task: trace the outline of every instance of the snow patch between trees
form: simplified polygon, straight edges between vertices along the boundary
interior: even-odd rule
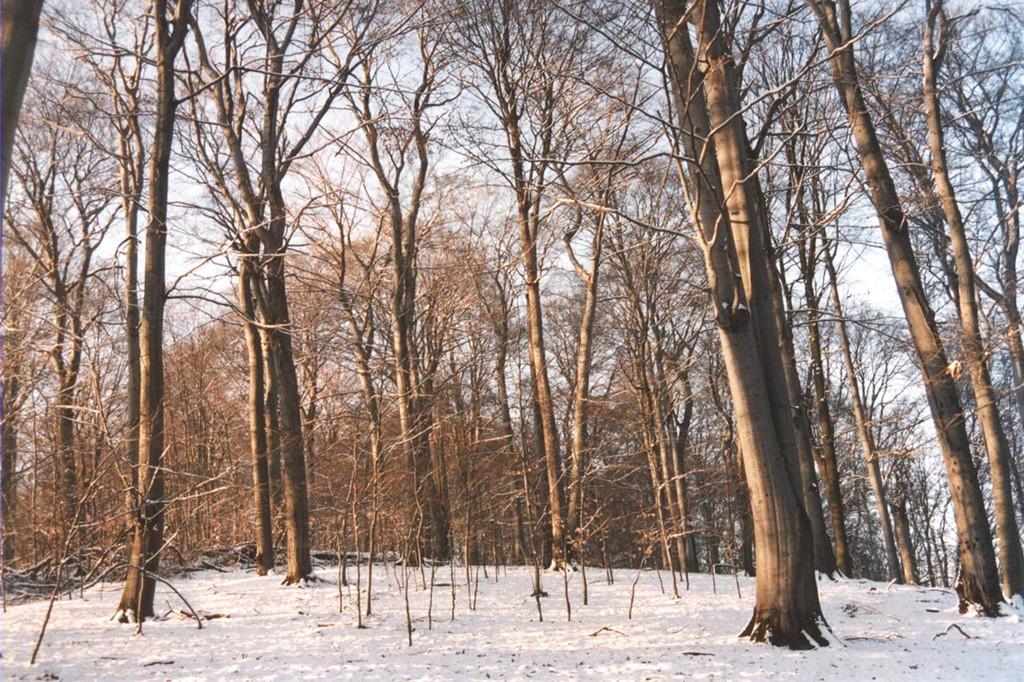
[[[5,680],[53,679],[70,680],[115,679],[150,680],[520,679],[550,675],[604,679],[658,679],[681,674],[694,679],[783,678],[839,680],[1015,680],[1024,672],[1024,625],[1016,608],[1009,617],[990,619],[960,617],[954,592],[855,580],[818,582],[831,646],[802,653],[749,642],[737,636],[753,610],[754,580],[741,577],[742,599],[733,590],[714,592],[710,574],[690,574],[691,589],[676,600],[660,589],[669,576],[644,570],[637,585],[631,621],[627,616],[635,570],[618,570],[616,584],[608,585],[601,571],[589,571],[589,606],[581,605],[582,573],[567,574],[573,619],[567,623],[562,574],[544,574],[543,622],[539,623],[530,568],[520,567],[480,575],[476,610],[470,610],[466,584],[457,584],[455,620],[451,620],[451,587],[434,587],[432,616],[428,625],[429,590],[422,590],[420,570],[410,568],[409,597],[414,629],[412,647],[408,646],[402,576],[375,566],[373,615],[362,618],[366,629],[356,629],[354,585],[343,588],[345,612],[339,613],[335,567],[318,570],[318,580],[301,589],[280,586],[280,576],[259,577],[245,571],[204,571],[172,581],[203,617],[204,629],[198,630],[170,588],[158,586],[156,605],[162,619],[145,622],[142,635],[112,619],[121,585],[101,584],[57,603],[36,666],[27,664],[46,605],[45,601],[10,606],[3,620],[3,672]],[[436,581],[449,583],[448,572],[437,571]]]

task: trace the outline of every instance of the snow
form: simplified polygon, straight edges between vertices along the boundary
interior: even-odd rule
[[[408,646],[404,594],[394,573],[377,566],[374,572],[373,616],[364,619],[365,629],[355,627],[355,587],[345,588],[345,611],[339,614],[335,568],[318,570],[321,581],[302,587],[281,587],[281,576],[258,577],[242,570],[206,571],[173,581],[196,610],[212,618],[199,631],[194,620],[178,615],[184,604],[164,585],[158,585],[157,610],[167,617],[146,623],[140,637],[134,627],[111,620],[121,586],[107,583],[57,603],[36,666],[28,662],[46,607],[45,600],[10,606],[3,618],[3,677],[8,680],[45,679],[217,680],[382,679],[528,679],[556,675],[587,679],[656,680],[680,675],[701,680],[783,679],[902,680],[1008,680],[1024,678],[1024,624],[1018,613],[998,620],[959,616],[952,592],[855,580],[819,581],[824,613],[835,635],[832,647],[798,653],[738,639],[752,609],[753,579],[740,578],[741,599],[731,576],[717,576],[717,595],[708,574],[690,575],[691,588],[672,600],[668,574],[663,594],[657,573],[644,570],[637,585],[632,621],[627,616],[635,570],[617,569],[613,586],[606,583],[602,570],[589,569],[590,605],[582,606],[580,573],[569,575],[572,621],[567,623],[562,574],[544,574],[543,622],[539,622],[529,568],[510,568],[495,581],[494,567],[480,571],[476,610],[470,610],[463,569],[456,571],[456,614],[451,621],[451,578],[446,566],[436,571],[432,630],[427,625],[429,591],[420,589],[418,570],[410,581],[409,602],[414,623],[413,646]]]

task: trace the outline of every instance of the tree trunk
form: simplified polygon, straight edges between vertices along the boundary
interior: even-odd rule
[[[265,575],[273,569],[274,557],[267,444],[266,420],[264,396],[264,362],[260,337],[255,321],[255,308],[252,290],[252,279],[255,275],[255,270],[251,262],[254,254],[246,253],[240,257],[238,280],[238,294],[239,307],[244,316],[243,322],[249,372],[248,401],[250,448],[252,463],[254,502],[256,521],[256,570],[258,575]]]
[[[918,583],[916,560],[911,536],[910,527],[906,506],[906,501],[904,495],[895,495],[891,507],[893,523],[902,566],[902,583],[913,585]]]
[[[690,516],[688,487],[686,477],[686,456],[693,411],[693,399],[692,384],[689,377],[689,371],[684,371],[680,378],[683,394],[683,418],[677,420],[674,438],[672,444],[672,471],[684,545],[684,565],[687,572],[695,572],[699,570],[696,548],[696,540],[690,526]]]
[[[675,419],[675,409],[672,403],[666,373],[663,334],[658,322],[656,308],[652,300],[648,300],[649,310],[648,317],[653,338],[653,360],[648,377],[652,392],[651,398],[655,423],[657,427],[658,447],[663,480],[666,507],[673,524],[675,553],[678,571],[688,570],[689,553],[687,547],[685,500],[679,496],[682,491],[682,480],[677,474]]]
[[[688,159],[687,187],[694,220],[703,247],[714,311],[736,418],[737,435],[744,462],[754,524],[757,577],[754,615],[742,634],[758,641],[797,648],[812,647],[810,640],[827,646],[821,631],[822,618],[815,580],[810,524],[800,500],[794,470],[788,464],[775,423],[775,413],[767,387],[771,380],[760,360],[773,346],[776,350],[775,365],[780,366],[776,334],[769,335],[759,344],[743,289],[736,286],[742,272],[728,226],[729,217],[718,211],[724,200],[715,141],[709,139],[710,124],[686,25],[687,10],[684,2],[665,0],[655,3],[668,62],[683,151]],[[762,299],[771,295],[767,289],[754,291]],[[728,150],[722,158],[729,166]],[[761,285],[760,279],[750,282],[755,287]]]
[[[658,451],[657,439],[653,432],[653,418],[648,415],[644,418],[647,423],[647,435],[644,449],[646,453],[648,462],[648,468],[652,489],[652,501],[658,528],[658,535],[661,551],[662,568],[669,571],[673,571],[673,556],[669,545],[667,525],[665,519],[665,505],[663,501],[663,494],[664,484],[659,474]],[[673,598],[679,597],[675,581],[673,572]]]
[[[264,425],[267,441],[268,471],[272,518],[279,514],[283,503],[283,487],[281,483],[281,439],[279,409],[279,367],[271,337],[272,331],[266,324],[266,319],[261,316],[263,325],[258,328],[263,368],[263,411]],[[260,277],[255,277],[252,281],[254,294]]]
[[[77,371],[66,367],[58,371],[59,387],[55,397],[56,407],[54,411],[56,440],[57,459],[60,471],[57,491],[61,498],[61,509],[63,513],[64,533],[70,533],[75,520],[78,495],[78,469],[75,450],[75,428],[76,420],[75,397],[77,381]]]
[[[447,509],[442,506],[440,490],[442,474],[434,464],[430,444],[430,436],[433,425],[429,405],[423,400],[424,388],[418,384],[413,328],[416,316],[415,234],[409,235],[400,211],[392,210],[392,264],[393,276],[391,301],[392,323],[392,343],[402,445],[408,470],[412,477],[412,494],[417,508],[422,504],[425,508],[431,555],[443,561],[450,553],[450,540],[448,530]]]
[[[800,241],[800,259],[803,271],[805,298],[808,309],[808,341],[811,357],[811,369],[814,392],[815,409],[819,432],[820,444],[819,465],[828,500],[829,518],[833,534],[837,570],[846,577],[852,576],[852,567],[845,522],[845,513],[841,490],[835,444],[835,430],[830,409],[828,389],[824,369],[820,327],[819,297],[815,287],[816,252],[814,234]],[[798,198],[800,211],[805,225],[810,225],[802,199]]]
[[[531,228],[528,209],[523,205],[520,209],[520,236],[526,283],[528,348],[532,376],[534,383],[543,445],[550,518],[551,566],[560,570],[566,559],[565,526],[563,512],[564,485],[562,479],[562,465],[559,448],[558,427],[554,411],[554,404],[548,374],[544,336],[535,225]]]
[[[1022,338],[1024,334],[1024,324],[1017,306],[1015,292],[1013,296],[1006,295],[1010,292],[1009,288],[1003,296],[1003,309],[1006,314],[1008,323],[1008,346],[1010,350],[1015,386],[1013,391],[1020,421],[1024,424],[1024,342]]]
[[[282,468],[282,481],[287,554],[287,572],[283,584],[297,584],[309,577],[312,572],[309,539],[309,516],[300,395],[292,345],[292,329],[289,315],[285,274],[285,246],[278,236],[284,236],[283,225],[270,228],[275,241],[267,251],[266,282],[263,317],[271,328],[268,335],[272,357],[276,364],[278,384],[277,390]],[[271,209],[275,222],[284,220],[284,210],[280,207]]]
[[[435,392],[433,380],[434,369],[425,372],[424,379],[416,382],[422,386],[422,391],[417,396],[419,423],[416,429],[417,438],[418,465],[422,466],[420,479],[427,487],[426,511],[429,515],[429,526],[432,558],[443,561],[449,559],[452,551],[451,542],[451,510],[445,451],[438,443],[438,435],[434,427],[436,422],[434,414]]]
[[[140,327],[141,379],[138,462],[134,535],[130,551],[130,563],[119,607],[122,621],[132,616],[138,621],[154,615],[155,574],[159,566],[160,552],[163,548],[164,512],[164,487],[162,467],[164,452],[164,402],[163,323],[165,300],[165,261],[167,206],[176,102],[174,90],[175,78],[175,62],[187,33],[192,0],[178,0],[173,9],[173,18],[168,22],[169,0],[153,0],[156,76],[155,120],[149,171],[148,215],[145,248],[145,279]]]
[[[310,359],[308,364],[304,365],[304,381],[308,383],[309,397],[306,407],[302,411],[306,473],[307,484],[311,484],[314,479],[314,471],[317,459],[316,426],[319,395],[318,383],[319,379],[315,361]]]
[[[33,61],[43,0],[3,0],[1,13],[3,18],[2,57],[3,82],[2,89],[2,107],[3,111],[2,130],[2,178],[0,182],[0,194],[7,195],[9,170],[20,112]]]
[[[557,423],[549,378],[545,346],[540,279],[541,275],[537,249],[541,189],[544,183],[543,174],[535,182],[536,188],[527,181],[517,113],[513,113],[506,123],[506,127],[517,205],[517,220],[526,293],[527,340],[533,390],[539,417],[549,505],[550,525],[549,541],[551,546],[551,568],[561,569],[566,559],[565,524],[563,510],[565,506],[565,494]]]
[[[127,375],[125,391],[126,458],[133,475],[132,482],[133,488],[137,483],[135,479],[135,465],[139,460],[139,414],[141,394],[140,310],[138,296],[138,220],[145,162],[142,139],[137,125],[138,111],[132,111],[133,119],[127,130],[122,130],[120,144],[120,179],[122,210],[125,217],[125,271],[124,275],[125,297],[125,335],[127,362]],[[136,149],[133,155],[127,135],[135,132]]]
[[[576,269],[585,283],[585,299],[578,330],[575,383],[572,407],[573,411],[571,456],[566,519],[566,535],[575,548],[581,549],[580,511],[583,492],[583,475],[587,451],[590,380],[592,361],[593,330],[596,313],[598,286],[603,244],[603,234],[606,212],[602,211],[597,218],[591,246],[591,271],[587,272],[580,266]],[[571,246],[567,240],[567,249],[572,253]]]
[[[14,372],[8,358],[5,355],[3,367],[3,405],[0,413],[2,434],[1,452],[2,466],[0,473],[0,485],[2,485],[2,517],[3,567],[8,566],[15,556],[14,534],[11,527],[16,504],[15,473],[17,469],[18,453],[18,435],[16,413],[20,395],[20,379]]]
[[[778,276],[772,271],[773,307],[778,333],[778,343],[782,353],[782,360],[787,392],[787,403],[792,414],[792,426],[795,439],[803,506],[809,517],[814,547],[815,567],[820,572],[832,577],[836,569],[836,559],[826,529],[823,510],[814,463],[814,454],[809,420],[807,414],[797,366],[792,334],[789,330]]]
[[[786,323],[777,278],[770,262],[769,229],[762,194],[749,149],[737,94],[736,72],[721,24],[716,0],[702,0],[696,3],[689,19],[696,26],[700,50],[707,60],[703,84],[728,215],[747,301],[750,307],[776,432],[782,452],[790,455],[789,470],[800,490],[803,506],[809,518],[814,546],[815,568],[829,575],[835,571],[835,560],[825,529],[805,414],[799,409],[801,394],[795,367],[788,359]]]
[[[854,55],[849,0],[840,0],[841,21],[833,0],[807,0],[816,15],[831,56],[830,60],[836,87],[844,104],[872,202],[876,210],[898,292],[918,358],[949,482],[957,525],[962,569],[958,590],[963,611],[972,603],[988,616],[997,615],[1002,601],[992,539],[958,393],[912,248],[909,227],[860,88]]]
[[[870,420],[861,395],[846,325],[838,289],[838,279],[830,249],[826,244],[825,251],[826,265],[830,280],[831,294],[837,320],[837,333],[844,365],[849,384],[850,395],[858,437],[866,463],[868,479],[874,495],[881,533],[886,554],[887,579],[899,581],[900,577],[899,561],[893,535],[890,517]]]
[[[927,19],[924,40],[924,101],[935,186],[949,230],[956,269],[958,304],[964,355],[969,371],[978,416],[989,461],[1003,595],[1010,599],[1016,594],[1024,595],[1024,556],[1012,498],[1012,484],[1010,466],[1012,454],[1001,420],[996,392],[993,388],[986,359],[985,345],[980,329],[975,284],[975,270],[962,217],[948,169],[937,82],[946,47],[942,42],[947,23],[941,0],[935,0]]]

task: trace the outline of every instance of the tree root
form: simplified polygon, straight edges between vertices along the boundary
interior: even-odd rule
[[[607,626],[603,626],[589,635],[594,638],[603,632],[608,632],[620,635],[628,638],[628,635],[612,628]]]
[[[774,646],[785,647],[795,650],[807,650],[829,646],[829,641],[824,636],[820,626],[824,621],[819,616],[809,618],[807,623],[799,630],[795,632],[784,631],[769,619],[759,617],[755,614],[739,636],[757,643],[768,643]]]
[[[301,586],[322,581],[315,574],[309,574],[296,577],[297,576],[286,575],[284,579],[282,580],[281,585],[286,586],[296,585]]]

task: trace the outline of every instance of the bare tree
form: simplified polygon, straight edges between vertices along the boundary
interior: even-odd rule
[[[91,324],[89,291],[94,286],[99,257],[95,257],[112,222],[111,198],[104,185],[112,179],[112,167],[106,152],[93,141],[110,135],[89,105],[77,100],[74,91],[59,84],[33,92],[34,111],[31,119],[24,119],[18,146],[14,173],[26,207],[7,224],[11,237],[33,260],[52,305],[52,342],[48,354],[56,381],[54,424],[57,483],[64,522],[69,523],[75,514],[79,492],[79,469],[76,452],[77,396],[86,334]],[[77,121],[77,127],[88,134],[78,134],[50,121]]]
[[[215,55],[207,48],[204,28],[199,20],[192,21],[200,68],[192,90],[206,93],[212,101],[214,118],[221,137],[218,141],[206,139],[202,127],[197,125],[197,142],[204,165],[214,178],[213,187],[227,207],[240,218],[241,229],[231,238],[248,259],[259,259],[260,277],[254,278],[252,292],[263,323],[259,327],[263,346],[268,446],[272,469],[279,424],[288,562],[285,584],[295,584],[311,576],[308,498],[300,390],[294,355],[288,301],[286,267],[290,221],[283,185],[295,161],[319,143],[315,137],[349,75],[366,27],[358,19],[373,16],[374,8],[358,13],[354,7],[333,7],[328,3],[305,4],[299,0],[292,5],[289,15],[281,4],[261,5],[247,2],[246,14],[232,11],[233,3],[217,17],[232,38],[224,51]],[[329,75],[317,81],[315,93],[309,96],[300,91],[310,70],[324,68]],[[350,11],[357,14],[355,34],[341,38],[339,26]],[[259,117],[250,114],[248,94],[258,86]],[[286,131],[299,117],[303,119],[294,137]],[[261,54],[250,58],[253,46]],[[259,145],[254,149],[248,145],[255,140]],[[335,39],[345,44],[334,48]]]
[[[838,277],[831,248],[826,242],[824,251],[825,263],[828,274],[833,307],[836,314],[836,327],[841,353],[849,387],[851,404],[858,437],[866,463],[868,478],[875,500],[877,513],[886,556],[887,576],[889,580],[898,580],[900,576],[900,569],[886,494],[870,418],[859,386],[857,370],[853,357],[838,286]]]
[[[566,560],[565,513],[565,484],[557,421],[545,342],[541,281],[543,274],[541,251],[544,216],[543,205],[559,159],[568,156],[566,122],[560,114],[575,83],[569,75],[584,51],[588,28],[557,12],[552,12],[545,2],[503,2],[478,4],[458,27],[460,55],[482,80],[469,85],[497,121],[502,142],[486,142],[503,149],[508,155],[508,166],[490,164],[510,185],[516,199],[516,216],[526,288],[526,314],[530,367],[540,425],[541,441],[546,470],[552,567],[560,568]]]
[[[438,451],[430,448],[434,426],[429,363],[425,363],[417,342],[417,256],[421,214],[430,167],[431,133],[437,122],[430,115],[446,95],[441,92],[448,57],[439,51],[439,44],[429,25],[408,36],[399,34],[399,39],[415,40],[418,78],[408,85],[397,79],[385,80],[390,65],[385,60],[380,63],[369,53],[346,95],[365,138],[369,166],[384,197],[383,217],[391,235],[391,333],[402,442],[417,508],[422,504],[425,508],[430,555],[441,560],[450,556],[450,514],[445,467]],[[409,191],[403,190],[406,169],[412,177]]]
[[[757,325],[775,325],[763,243],[763,225],[753,221],[758,199],[749,180],[751,175],[742,138],[742,115],[729,103],[736,103],[727,72],[729,62],[716,21],[717,7],[712,3],[696,3],[691,13],[683,2],[660,2],[655,4],[664,45],[678,122],[681,151],[688,160],[686,173],[691,211],[704,252],[710,291],[730,388],[753,514],[757,571],[757,596],[753,617],[742,633],[755,640],[799,648],[828,644],[821,632],[823,621],[815,582],[810,524],[797,487],[796,462],[787,461],[785,445],[793,443],[793,428],[788,403],[774,404],[785,388],[776,332],[760,336]],[[698,28],[702,49],[713,48],[706,72],[698,68],[686,21],[694,17],[701,22]],[[723,134],[711,136],[713,115],[720,119],[714,129]],[[748,299],[748,290],[761,302],[755,307]],[[782,437],[778,429],[789,429],[789,439]],[[734,216],[739,224],[731,228]]]
[[[957,586],[962,610],[973,604],[988,616],[997,615],[1001,600],[993,544],[963,416],[963,410],[948,359],[926,294],[910,239],[909,226],[875,131],[874,124],[858,82],[858,71],[853,49],[852,11],[848,0],[808,0],[831,54],[830,62],[836,87],[845,106],[857,151],[879,222],[900,298],[918,357],[951,489],[959,535],[962,570]]]
[[[958,291],[958,307],[964,351],[990,466],[1003,594],[1008,598],[1024,593],[1024,553],[1014,510],[1010,467],[1012,456],[1001,418],[997,398],[988,369],[985,346],[980,327],[975,284],[976,274],[963,219],[949,172],[939,93],[939,74],[946,52],[946,43],[952,28],[941,0],[934,0],[928,11],[924,35],[924,70],[923,91],[935,186],[947,224],[956,268]]]
[[[130,614],[139,622],[154,615],[155,575],[164,546],[164,480],[162,464],[165,453],[164,426],[164,372],[163,359],[167,222],[170,167],[177,103],[175,94],[176,60],[183,47],[192,10],[192,0],[154,0],[151,7],[154,25],[156,84],[154,131],[149,160],[149,184],[144,265],[145,279],[141,312],[140,341],[141,359],[139,424],[139,462],[134,478],[134,534],[130,549],[129,568],[119,607],[122,619],[127,620]]]

